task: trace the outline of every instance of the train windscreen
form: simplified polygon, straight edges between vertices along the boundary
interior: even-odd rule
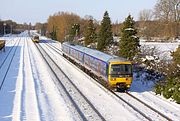
[[[113,77],[121,77],[127,75],[127,76],[130,75],[128,76],[132,75],[132,65],[130,64],[113,64],[112,66],[111,64],[111,68],[110,75]]]

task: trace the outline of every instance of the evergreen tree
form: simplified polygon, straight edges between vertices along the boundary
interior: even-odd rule
[[[113,39],[112,31],[112,27],[110,18],[108,13],[107,10],[104,14],[103,20],[102,20],[99,33],[98,38],[98,40],[97,49],[101,51],[104,51],[108,45],[112,43]]]
[[[164,94],[162,95],[166,98],[171,98],[175,100],[179,105],[180,103],[180,45],[176,51],[172,53],[173,61],[172,63],[168,65],[168,71],[166,74],[165,72],[166,76],[166,77],[164,81],[163,80],[163,84],[162,82],[158,82],[155,86],[155,90],[156,94]]]
[[[75,38],[76,37],[79,35],[80,29],[80,24],[73,24],[71,27],[70,31],[69,40],[69,41],[73,41]]]
[[[180,46],[179,46],[176,51],[172,53],[172,55],[174,63],[180,65]]]
[[[95,28],[93,22],[93,21],[91,18],[88,22],[88,24],[86,28],[84,33],[85,39],[85,46],[90,45],[88,44],[92,44],[91,43],[96,41],[97,36],[95,32]]]
[[[56,28],[53,24],[53,29],[51,33],[50,34],[50,35],[53,40],[57,40],[57,26]]]
[[[120,49],[119,51],[119,55],[129,59],[132,60],[135,55],[138,54],[139,50],[139,39],[136,35],[137,33],[137,29],[135,29],[135,22],[131,16],[130,14],[125,20],[123,23],[123,26],[121,32],[121,37],[119,45]]]

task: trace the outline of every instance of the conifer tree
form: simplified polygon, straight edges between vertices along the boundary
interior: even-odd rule
[[[53,25],[53,29],[51,33],[50,34],[50,35],[53,40],[57,40],[57,27]]]
[[[101,51],[104,51],[108,45],[112,43],[113,40],[112,29],[111,21],[109,15],[107,11],[105,11],[102,22],[101,23],[100,29],[98,37],[98,40],[97,49]]]
[[[156,94],[163,94],[164,97],[168,99],[168,98],[172,98],[173,99],[179,104],[180,104],[180,45],[175,52],[172,52],[173,61],[172,63],[168,65],[168,69],[166,73],[165,72],[166,77],[164,81],[163,79],[163,82],[158,82],[155,86],[155,90]]]
[[[88,24],[86,28],[84,33],[85,39],[85,46],[90,45],[88,44],[92,44],[91,43],[96,41],[97,36],[95,32],[95,30],[96,30],[94,26],[93,21],[91,18],[88,22]]]
[[[173,60],[175,64],[180,65],[180,46],[179,46],[176,51],[172,53]]]
[[[73,41],[75,38],[76,37],[79,35],[80,29],[80,24],[73,24],[71,27],[69,37],[69,41]]]
[[[125,20],[123,23],[123,26],[121,30],[121,37],[119,45],[120,49],[119,51],[119,55],[129,59],[132,60],[135,55],[139,52],[139,39],[136,35],[137,33],[137,29],[135,29],[135,23],[132,17],[131,16],[130,14]]]

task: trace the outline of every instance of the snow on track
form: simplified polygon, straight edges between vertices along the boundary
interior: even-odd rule
[[[170,103],[166,100],[166,101],[162,99],[158,98],[158,96],[153,94],[150,92],[144,92],[140,93],[132,92],[130,93],[137,97],[141,100],[145,102],[147,104],[153,107],[164,114],[165,115],[174,120],[175,121],[179,121],[180,119],[180,106],[178,104],[172,105],[174,104]]]
[[[61,90],[63,89],[56,82],[56,81],[43,59],[41,55],[29,37],[27,37],[27,33],[23,33],[18,37],[6,37],[6,52],[0,52],[0,63],[1,65],[9,52],[11,53],[8,58],[4,64],[0,69],[0,82],[4,76],[4,72],[7,68],[9,62],[12,59],[12,62],[4,82],[2,90],[0,92],[0,121],[17,121],[21,120],[30,121],[50,121],[69,121],[78,120],[77,115],[72,111],[71,106],[66,97],[62,95]],[[60,43],[53,41],[47,40],[43,40],[41,44],[66,74],[73,82],[78,88],[88,99],[107,121],[115,121],[120,120],[124,121],[145,120],[142,116],[129,107],[114,96],[79,69],[61,56],[61,54],[59,54],[44,44],[50,44],[57,47],[61,47]],[[165,114],[176,121],[180,120],[180,107],[178,104],[174,104],[153,94],[147,91],[143,92],[137,91],[131,93],[143,101]],[[12,58],[13,53],[15,50],[14,46],[18,48],[17,49],[13,59]],[[19,45],[17,45],[19,39],[20,41]],[[11,48],[13,52],[10,52]]]
[[[19,69],[19,64],[21,49],[21,41],[19,45],[15,45],[16,51],[15,50],[10,53],[13,53],[15,51],[14,56],[9,56],[5,63],[6,66],[3,65],[1,69],[0,70],[0,80],[1,82],[4,78],[4,82],[0,91],[0,120],[3,121],[11,120],[12,116],[13,104],[14,106],[13,101],[16,90],[15,84],[16,84],[17,77]],[[4,77],[4,73],[6,70],[7,66],[9,66],[9,64],[12,59],[12,62],[5,78]],[[19,41],[20,38],[14,38],[13,42],[14,41]],[[8,52],[7,50],[5,53],[0,53],[0,56]]]
[[[39,53],[36,49],[30,38],[24,37],[20,37],[20,43],[14,57],[8,73],[3,86],[2,90],[0,92],[0,121],[18,121],[22,120],[31,121],[39,121],[37,120],[46,121],[50,120],[55,121],[64,121],[68,120],[69,121],[74,120],[72,115],[71,115],[69,110],[64,100],[59,93],[57,87],[49,74],[46,64],[42,59]],[[18,38],[14,38],[14,42],[18,40]],[[1,53],[4,54],[6,53]],[[1,76],[0,79],[1,81]]]
[[[22,93],[24,100],[24,106],[26,107],[23,107],[25,111],[25,116],[23,118],[33,121],[38,121],[40,120],[38,106],[37,102],[37,98],[36,94],[34,81],[33,77],[32,70],[30,62],[29,51],[28,53],[28,48],[27,41],[29,41],[25,39],[24,42],[25,40],[24,49],[25,47],[24,52],[24,62],[23,60],[24,65],[24,69],[23,74],[24,74],[23,85],[23,95]]]
[[[57,87],[52,79],[53,79],[49,73],[47,69],[48,68],[46,64],[43,60],[37,49],[32,41],[28,42],[31,43],[30,46],[31,54],[30,54],[32,62],[33,72],[34,78],[36,81],[36,87],[38,100],[40,111],[41,109],[41,120],[52,120],[57,121],[66,120],[70,121],[73,120],[73,116],[70,113],[70,112],[65,103],[65,100],[59,94]]]
[[[94,82],[92,78],[91,78],[85,74],[75,66],[71,64],[65,59],[60,55],[58,54],[53,50],[44,45],[44,43],[41,43],[49,54],[54,58],[54,60],[68,76],[69,78],[73,80],[74,83],[84,95],[86,95],[88,99],[92,102],[96,109],[99,110],[105,119],[109,121],[122,120],[143,120],[141,119],[137,119],[140,117],[136,117],[138,114],[130,112],[129,111],[128,109],[125,109],[124,104],[123,104],[118,101],[106,90],[106,91],[101,88],[99,88],[98,84]]]

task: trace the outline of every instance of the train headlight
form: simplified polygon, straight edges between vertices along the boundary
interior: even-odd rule
[[[116,81],[116,78],[111,78],[111,81]]]

